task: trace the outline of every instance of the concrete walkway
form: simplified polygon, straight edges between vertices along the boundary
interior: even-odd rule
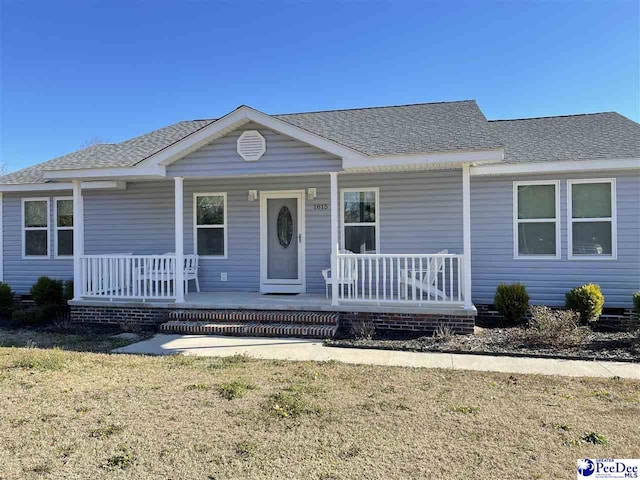
[[[229,356],[239,354],[256,358],[304,361],[324,361],[333,360],[345,363],[411,367],[444,368],[529,374],[598,377],[611,377],[616,376],[632,379],[640,379],[640,364],[634,363],[547,359],[459,354],[408,352],[399,352],[383,350],[326,347],[318,340],[283,338],[269,338],[158,334],[151,339],[114,350],[119,353],[162,355],[182,353],[203,356]]]

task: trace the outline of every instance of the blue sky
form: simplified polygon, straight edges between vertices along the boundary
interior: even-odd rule
[[[640,116],[640,2],[597,1],[419,2],[392,1],[304,2],[133,1],[30,1],[0,0],[0,159],[11,171],[79,149],[89,139],[96,136],[107,142],[117,142],[180,120],[218,117],[244,103],[269,113],[276,113],[468,99],[475,98],[488,118],[515,118],[615,110],[639,122]]]

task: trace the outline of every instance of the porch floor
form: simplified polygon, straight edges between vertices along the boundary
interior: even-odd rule
[[[425,305],[421,306],[402,304],[385,304],[381,305],[365,304],[331,305],[331,299],[322,294],[264,294],[257,292],[193,292],[185,295],[185,303],[177,304],[173,302],[161,301],[92,299],[72,300],[70,305],[131,306],[143,306],[173,309],[228,309],[304,311],[347,312],[408,313],[418,313],[461,314],[468,313],[476,315],[476,309],[466,310],[464,306],[454,305]]]

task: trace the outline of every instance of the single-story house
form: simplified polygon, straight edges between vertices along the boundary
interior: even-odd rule
[[[183,121],[116,144],[99,144],[0,177],[0,279],[24,296],[40,275],[74,280],[73,318],[80,321],[118,322],[128,318],[146,322],[200,318],[227,323],[270,316],[282,323],[314,324],[314,318],[369,319],[384,328],[431,329],[444,323],[459,331],[472,330],[476,313],[492,303],[496,286],[502,282],[524,282],[534,304],[563,305],[566,291],[589,281],[601,285],[608,308],[630,308],[633,291],[640,287],[640,125],[616,112],[507,120],[487,120],[474,100],[273,115],[243,105],[221,118]]]

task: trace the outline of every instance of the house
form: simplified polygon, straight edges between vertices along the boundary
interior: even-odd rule
[[[370,319],[383,328],[431,329],[444,323],[461,332],[471,332],[477,312],[491,303],[499,282],[525,282],[533,303],[562,306],[566,291],[587,281],[601,284],[608,308],[629,308],[632,292],[640,287],[640,125],[614,112],[525,119],[488,121],[474,100],[273,115],[243,105],[219,119],[183,121],[120,143],[94,146],[0,177],[1,245],[0,278],[20,294],[26,294],[38,276],[75,279],[71,314],[78,321],[120,322],[128,318],[143,322],[189,319],[216,320],[229,331],[243,331],[239,321],[276,319],[279,325],[334,325],[337,320]]]

